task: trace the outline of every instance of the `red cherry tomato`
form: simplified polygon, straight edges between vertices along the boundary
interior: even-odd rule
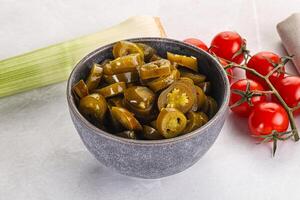
[[[287,76],[282,79],[277,81],[275,85],[276,88],[280,95],[283,99],[288,105],[290,108],[297,106],[300,102],[300,77],[296,76]],[[298,114],[300,113],[300,109],[297,109],[294,113],[294,114]],[[273,101],[274,100],[276,99],[278,101],[275,96],[272,96]]]
[[[272,131],[282,132],[286,131],[289,125],[289,120],[288,116],[286,112],[282,106],[276,103],[270,102],[264,102],[255,106],[252,112],[249,117],[248,122],[249,128],[252,135],[256,136],[267,135],[272,133]]]
[[[230,99],[229,106],[231,106],[235,104],[243,98],[243,96],[239,94],[234,93],[234,90],[242,91],[246,92],[247,86],[249,83],[249,91],[247,92],[256,91],[263,91],[264,89],[260,84],[254,81],[245,79],[242,79],[235,82],[231,85],[231,94]],[[250,101],[252,102],[253,106],[250,106],[247,101],[242,103],[239,105],[232,107],[231,108],[232,111],[237,114],[243,117],[248,117],[253,109],[255,105],[266,101],[266,96],[264,95],[262,96],[253,96]]]
[[[229,80],[230,84],[231,83],[233,75],[234,75],[233,72],[233,68],[230,68],[226,69],[227,76]],[[224,59],[220,58],[218,59],[222,66],[225,67],[228,65],[228,61],[227,63]]]
[[[274,69],[274,65],[272,64],[277,65],[281,62],[280,58],[277,54],[270,52],[260,52],[251,57],[252,58],[248,61],[247,66],[250,68],[254,69],[261,74],[265,76],[266,75],[272,70]],[[254,80],[260,83],[264,88],[268,88],[268,87],[265,81],[258,77],[247,71],[246,74],[246,78]],[[274,84],[278,81],[284,78],[284,73],[274,72],[270,77],[270,81]],[[284,67],[283,70],[284,72]]]
[[[236,63],[239,64],[244,60],[244,56],[246,45],[245,40],[243,40],[241,36],[238,33],[229,31],[225,31],[218,34],[214,37],[211,43],[211,46],[210,51],[220,57],[225,59]]]
[[[203,51],[208,51],[208,48],[206,44],[202,41],[198,39],[194,38],[189,38],[184,40],[185,43],[193,45],[199,48],[205,50]]]

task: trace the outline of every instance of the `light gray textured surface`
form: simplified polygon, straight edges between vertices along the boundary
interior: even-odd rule
[[[101,166],[84,147],[71,122],[67,109],[65,97],[65,83],[62,83],[0,100],[0,200],[39,199],[57,200],[64,199],[103,199],[107,200],[120,199],[124,200],[147,199],[179,200],[186,199],[265,199],[299,199],[300,172],[300,143],[296,144],[292,142],[280,143],[276,158],[270,158],[270,145],[256,145],[254,141],[247,136],[246,121],[232,115],[229,116],[220,136],[209,152],[194,166],[180,174],[160,180],[140,180],[119,175]],[[160,15],[170,37],[181,39],[190,36],[197,36],[207,42],[219,31],[228,30],[236,30],[247,38],[249,48],[254,52],[260,50],[274,50],[279,53],[284,53],[275,27],[277,23],[293,13],[300,10],[300,0],[261,1],[250,0],[216,1],[218,0],[202,1],[188,0],[183,2],[178,0],[168,1],[153,0],[149,1],[133,0],[129,2],[117,1],[88,1],[30,0],[26,1],[0,0],[0,58],[3,58],[102,29],[118,22],[131,15],[138,14]],[[296,124],[300,125],[299,118]]]

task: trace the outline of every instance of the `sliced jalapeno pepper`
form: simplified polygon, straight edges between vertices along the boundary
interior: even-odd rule
[[[141,86],[132,86],[134,87],[127,88],[124,93],[124,99],[131,105],[140,109],[146,109],[152,106],[153,106],[155,99],[155,95],[149,88]]]
[[[131,83],[127,83],[127,88],[135,86],[139,86],[141,84],[138,82],[133,82]]]
[[[206,99],[203,105],[200,110],[205,113],[207,114],[209,109],[209,104],[207,96]]]
[[[206,76],[201,74],[197,74],[190,72],[186,70],[182,70],[182,68],[180,71],[181,77],[185,77],[189,78],[193,80],[194,84],[198,84],[204,82],[206,78]]]
[[[174,62],[172,63],[171,64],[171,70],[174,70],[178,68],[178,64]]]
[[[146,121],[152,120],[155,116],[154,104],[155,102],[155,95],[149,88],[141,86],[134,86],[125,90],[124,95],[124,104],[130,111],[134,113],[137,118]]]
[[[125,41],[120,41],[116,43],[115,44],[113,47],[113,56],[116,58],[129,55],[129,54],[133,54],[137,53],[140,54],[140,55],[143,60],[144,56],[144,53],[141,47],[140,47],[136,44],[131,42]]]
[[[117,121],[121,123],[124,128],[128,130],[142,130],[142,127],[139,122],[134,116],[133,114],[126,109],[125,108],[117,107],[113,107],[111,108],[112,112],[112,115]]]
[[[209,105],[209,108],[207,114],[209,118],[211,118],[216,114],[218,110],[218,106],[216,100],[213,98],[209,96],[207,96],[207,100]]]
[[[106,120],[104,120],[104,125],[110,129],[110,130],[114,132],[114,133],[119,132],[123,130],[123,127],[119,121],[113,117],[112,112],[112,107],[115,106],[113,102],[109,100],[112,100],[110,99],[109,98],[108,105],[108,109],[107,113],[108,113]],[[114,96],[113,99],[115,98]],[[119,107],[118,105],[117,107]]]
[[[171,64],[169,60],[164,59],[160,59],[143,65],[140,67],[139,68],[139,74],[141,79],[143,80],[165,76],[170,74],[171,70]]]
[[[179,81],[189,86],[193,87],[194,85],[194,83],[192,79],[186,77],[182,77],[176,82],[180,82]]]
[[[86,84],[90,92],[91,91],[93,90],[96,89],[100,82],[103,74],[103,69],[99,64],[95,63],[93,63],[93,65],[90,71],[90,73],[86,81]]]
[[[185,113],[191,110],[196,110],[197,108],[197,99],[196,94],[194,88],[194,86],[189,84],[186,79],[186,81],[178,81],[174,83],[169,87],[162,92],[159,97],[157,103],[159,110],[166,107],[169,108],[176,108],[182,112]]]
[[[143,63],[143,61],[140,55],[141,54],[131,54],[129,55],[120,57],[115,59],[116,60],[111,61],[107,64],[104,65],[103,70],[104,74],[108,75],[112,75],[117,74],[128,72],[137,71],[137,67],[142,65]]]
[[[138,139],[137,135],[134,131],[128,130],[124,131],[114,134],[120,137],[126,138],[129,139],[134,139],[134,140]]]
[[[103,60],[100,64],[102,66],[106,65],[107,64],[113,60],[111,59],[107,59]]]
[[[181,134],[184,130],[186,126],[187,120],[184,114],[175,108],[163,108],[160,112],[157,119],[156,124],[157,129],[160,134],[166,138],[172,138],[177,136]]]
[[[101,123],[107,110],[107,104],[105,99],[102,95],[95,93],[89,95],[84,97],[80,100],[79,107],[79,111],[86,117],[90,119],[94,119],[99,121]]]
[[[197,99],[198,108],[197,110],[201,109],[205,103],[206,99],[206,95],[205,94],[201,88],[197,86],[195,86]]]
[[[112,84],[114,83],[121,82],[130,83],[139,81],[139,73],[136,71],[132,71],[134,72],[129,72],[117,74],[111,75],[105,75],[103,76],[106,83]]]
[[[107,102],[108,107],[107,116],[104,120],[105,126],[108,127],[111,131],[115,133],[120,132],[123,130],[123,127],[119,121],[113,117],[112,112],[112,107],[124,107],[122,102],[122,98],[117,96],[118,97],[113,97],[108,99]]]
[[[105,97],[111,97],[115,96],[124,92],[126,88],[126,83],[122,82],[118,82],[102,88],[101,89],[93,90],[96,92],[104,96]]]
[[[157,129],[156,124],[156,120],[150,122],[150,126],[154,128],[155,129]]]
[[[88,95],[89,93],[88,88],[84,81],[82,80],[81,80],[75,84],[72,88],[72,89],[75,93],[80,99]]]
[[[144,125],[143,124],[143,129],[142,134],[143,138],[147,139],[148,140],[157,140],[165,138],[154,128],[150,126]]]
[[[208,122],[208,118],[206,114],[203,112],[188,112],[187,115],[187,123],[186,127],[184,131],[184,133],[188,133],[195,130],[199,128]]]
[[[196,111],[198,108],[198,103],[197,92],[194,84],[192,79],[186,77],[182,77],[176,82],[181,83],[182,83],[188,86],[192,91],[194,95],[193,94],[194,102],[193,107],[191,109],[192,111]]]
[[[143,109],[136,107],[132,105],[126,101],[123,101],[124,106],[130,111],[133,113],[134,113],[135,117],[142,121],[143,122],[147,122],[152,120],[155,119],[156,114],[157,114],[154,109],[154,106],[151,106],[147,108]]]
[[[123,98],[122,98],[118,96],[117,97],[113,97],[108,99],[107,101],[109,105],[119,107],[124,107],[123,102]]]
[[[150,62],[162,59],[162,57],[158,56],[160,55],[155,54],[151,57]]]
[[[180,78],[180,74],[178,70],[172,70],[171,74],[154,80],[147,83],[147,84],[150,88],[152,90],[155,92],[157,92],[161,90],[166,88]]]
[[[168,52],[167,53],[167,59],[171,61],[172,63],[174,62],[180,65],[181,66],[183,66],[196,72],[198,72],[198,69],[197,58],[196,58],[192,56],[187,56],[183,55],[175,54]]]
[[[137,43],[136,45],[141,49],[142,49],[144,56],[144,60],[147,62],[149,62],[151,58],[152,58],[155,53],[156,55],[156,50],[150,46],[142,43]]]
[[[79,111],[96,126],[103,130],[108,131],[118,136],[131,139],[157,140],[165,138],[172,138],[193,131],[207,123],[208,119],[212,118],[218,110],[217,102],[211,97],[206,95],[210,93],[211,87],[211,83],[206,80],[206,76],[198,73],[198,62],[196,57],[176,54],[167,52],[167,59],[160,57],[155,49],[146,44],[140,43],[134,43],[126,41],[119,41],[113,47],[113,52],[114,60],[107,59],[99,64],[94,63],[85,82],[81,80],[72,87]]]
[[[211,90],[211,83],[209,82],[204,82],[196,84],[202,89],[205,94],[209,94]]]

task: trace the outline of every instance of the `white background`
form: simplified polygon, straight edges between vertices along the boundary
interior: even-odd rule
[[[247,121],[230,114],[224,127],[217,141],[205,156],[196,164],[182,173],[159,180],[142,180],[123,176],[115,173],[99,164],[84,147],[72,124],[67,109],[65,94],[66,82],[9,97],[0,99],[0,200],[35,199],[59,200],[64,199],[124,199],[162,199],[166,200],[217,199],[300,199],[300,145],[291,141],[279,144],[276,158],[270,158],[270,144],[258,145],[248,136]],[[281,54],[285,54],[276,31],[276,24],[294,12],[300,11],[300,0],[267,0],[223,1],[209,0],[205,1],[187,0],[183,1],[177,0],[170,1],[154,0],[149,1],[135,0],[126,1],[116,0],[81,0],[77,1],[65,0],[29,0],[25,1],[7,0],[0,0],[0,59],[97,31],[118,23],[130,16],[142,14],[160,16],[169,37],[181,40],[191,36],[200,38],[209,43],[214,34],[224,30],[235,30],[247,39],[249,48],[253,53],[262,50],[270,50]],[[292,65],[289,71],[294,71]],[[299,118],[296,124],[300,125]]]

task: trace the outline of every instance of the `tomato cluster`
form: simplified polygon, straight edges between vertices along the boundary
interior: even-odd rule
[[[283,135],[287,130],[290,123],[290,119],[287,111],[287,107],[283,107],[283,103],[278,100],[274,92],[278,93],[285,103],[293,112],[294,116],[300,112],[300,82],[300,77],[290,75],[286,77],[285,64],[289,60],[272,52],[265,51],[259,52],[252,56],[249,55],[249,52],[246,48],[246,40],[241,37],[237,32],[226,31],[218,34],[213,38],[209,47],[203,42],[195,38],[190,38],[183,41],[187,43],[198,47],[214,55],[225,68],[231,83],[234,71],[232,66],[239,66],[246,71],[245,78],[236,81],[231,84],[231,88],[230,105],[231,111],[243,117],[248,117],[248,124],[251,135],[263,139],[272,134]]]

